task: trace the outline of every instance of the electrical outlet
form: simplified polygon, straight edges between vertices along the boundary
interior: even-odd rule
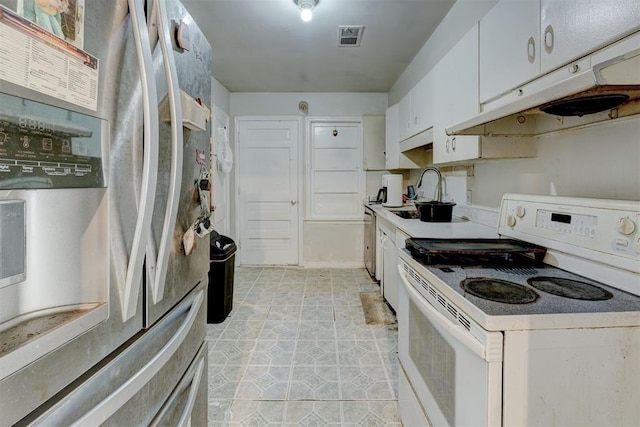
[[[472,205],[472,190],[467,190],[466,193],[466,204],[470,205],[471,203]]]

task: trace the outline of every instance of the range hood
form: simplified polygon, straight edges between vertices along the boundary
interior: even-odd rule
[[[581,127],[629,116],[640,114],[640,32],[573,62],[567,66],[540,77],[508,94],[481,105],[482,112],[464,121],[446,128],[446,132],[451,135],[520,136],[533,136],[566,129]]]

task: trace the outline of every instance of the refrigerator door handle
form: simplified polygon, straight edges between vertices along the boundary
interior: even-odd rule
[[[99,425],[103,423],[123,406],[151,380],[166,364],[174,355],[189,333],[196,319],[204,299],[204,288],[182,305],[190,305],[187,316],[174,334],[162,348],[143,367],[124,383],[98,404],[91,409],[71,425],[75,427],[90,425]]]
[[[155,174],[158,168],[158,147],[159,123],[158,105],[153,62],[143,4],[143,0],[128,0],[141,80],[144,124],[143,125],[143,145],[144,155],[141,190],[138,207],[138,215],[127,270],[122,301],[122,312],[123,322],[135,316],[139,292],[141,285],[144,266],[145,251],[150,231],[156,190],[156,183]]]
[[[157,254],[153,249],[153,245],[149,245],[148,252],[151,261],[148,269],[151,279],[151,296],[154,304],[163,299],[165,282],[177,216],[182,176],[183,154],[183,123],[178,76],[173,53],[173,46],[171,38],[172,31],[166,9],[166,4],[164,0],[155,0],[153,15],[157,17],[156,23],[158,27],[160,44],[162,52],[164,67],[167,80],[171,125],[172,156],[167,206],[165,212],[161,238]]]
[[[207,346],[203,344],[195,358],[198,362],[191,366],[187,371],[172,394],[159,412],[149,426],[156,427],[167,424],[164,419],[170,411],[173,401],[188,388],[189,389],[188,396],[180,417],[176,425],[180,427],[187,427],[191,425],[191,416],[198,394],[199,387],[205,371],[204,366],[205,358],[203,354]]]
[[[204,358],[199,361],[197,366],[189,392],[189,395],[182,415],[178,423],[178,426],[183,427],[189,427],[191,424],[191,415],[194,407],[198,392],[199,388],[200,382],[202,378],[204,370]]]

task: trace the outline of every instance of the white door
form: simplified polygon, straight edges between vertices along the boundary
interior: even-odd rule
[[[240,257],[242,264],[298,264],[298,186],[298,145],[300,124],[299,120],[262,120],[240,119],[238,123],[239,169],[239,181]]]

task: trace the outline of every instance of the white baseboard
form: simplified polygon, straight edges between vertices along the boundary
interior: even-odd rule
[[[308,261],[301,264],[305,268],[364,268],[364,262],[320,262]]]

